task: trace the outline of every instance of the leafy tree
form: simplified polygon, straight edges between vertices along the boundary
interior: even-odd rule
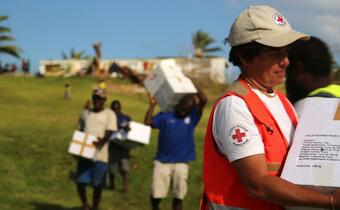
[[[8,45],[7,42],[15,41],[14,40],[14,38],[9,34],[11,31],[12,30],[8,27],[2,26],[0,24],[0,53],[7,54],[13,56],[17,58],[20,58],[20,54],[22,51],[19,47],[12,45]],[[8,19],[8,16],[0,16],[0,22],[4,21]]]
[[[72,48],[70,52],[70,54],[68,57],[67,54],[64,52],[62,52],[62,58],[65,59],[90,59],[93,57],[86,55],[85,56],[85,52],[84,50],[78,51],[77,51]]]
[[[218,52],[216,51],[221,51],[221,48],[219,47],[209,47],[209,45],[216,41],[207,33],[200,30],[199,30],[193,34],[192,37],[192,43],[195,49],[194,56],[199,58],[207,56],[207,53]]]

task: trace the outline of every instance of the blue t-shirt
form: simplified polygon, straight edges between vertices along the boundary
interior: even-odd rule
[[[152,118],[152,128],[159,128],[158,147],[156,157],[155,159],[165,163],[170,163],[187,162],[195,160],[194,130],[199,121],[201,117],[198,113],[197,109],[195,107],[188,116],[182,119],[176,117],[174,111],[165,112],[161,112],[156,115]]]
[[[117,116],[117,123],[118,129],[121,129],[126,128],[131,120],[131,119],[128,115],[122,114],[118,115]]]

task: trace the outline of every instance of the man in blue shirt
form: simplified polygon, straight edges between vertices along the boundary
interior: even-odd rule
[[[172,183],[173,197],[174,195],[172,206],[174,210],[182,210],[182,202],[187,192],[187,183],[189,168],[188,162],[196,159],[195,158],[194,130],[202,115],[203,109],[207,101],[205,94],[198,88],[198,93],[195,95],[187,95],[182,98],[172,111],[165,112],[161,112],[153,116],[154,109],[157,103],[154,97],[150,97],[149,107],[146,113],[144,123],[158,129],[159,129],[158,145],[157,152],[154,163],[152,186],[151,205],[153,210],[159,210],[159,204],[162,198],[166,198],[170,183]]]

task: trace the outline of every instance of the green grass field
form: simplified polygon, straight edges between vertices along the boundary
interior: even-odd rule
[[[41,79],[30,77],[23,77],[8,75],[0,75],[0,82],[1,95],[0,112],[0,210],[78,210],[80,205],[73,180],[76,160],[66,152],[79,115],[86,100],[90,98],[90,94],[98,81],[92,78],[45,78]],[[145,210],[150,209],[149,201],[152,165],[157,143],[157,131],[153,131],[150,145],[132,150],[129,192],[125,195],[119,191],[121,187],[121,179],[118,175],[116,182],[117,191],[104,190],[101,204],[101,210]],[[190,164],[189,192],[184,202],[184,210],[198,209],[200,196],[202,188],[201,177],[203,138],[208,116],[212,103],[227,85],[213,85],[201,82],[200,84],[208,95],[209,103],[196,130],[196,146],[197,160]],[[127,113],[136,121],[142,122],[148,103],[147,96],[143,89],[126,81],[111,79],[108,83],[109,95],[106,106],[114,99],[122,101],[123,111]],[[65,82],[72,85],[72,100],[63,100],[64,86]],[[162,209],[171,209],[171,192],[168,198],[161,203]],[[90,187],[88,193],[90,198],[92,191]]]

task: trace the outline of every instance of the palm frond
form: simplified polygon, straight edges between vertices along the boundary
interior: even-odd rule
[[[0,35],[0,41],[12,41],[15,39],[11,36],[5,35]]]
[[[20,54],[22,51],[19,47],[13,46],[0,46],[0,53],[8,54],[13,56],[17,58],[20,58]]]
[[[214,52],[219,51],[222,49],[218,47],[208,47],[209,45],[215,42],[215,40],[207,33],[200,30],[199,30],[193,34],[192,37],[192,43],[194,47],[195,51],[195,57],[203,57],[203,54],[209,52]]]
[[[8,19],[8,16],[2,15],[0,15],[0,21],[4,21],[4,20]]]
[[[0,33],[7,33],[11,32],[11,29],[7,27],[1,26],[0,27]]]
[[[214,47],[212,48],[205,48],[204,47],[203,52],[215,52],[220,51],[223,49],[219,47]]]

